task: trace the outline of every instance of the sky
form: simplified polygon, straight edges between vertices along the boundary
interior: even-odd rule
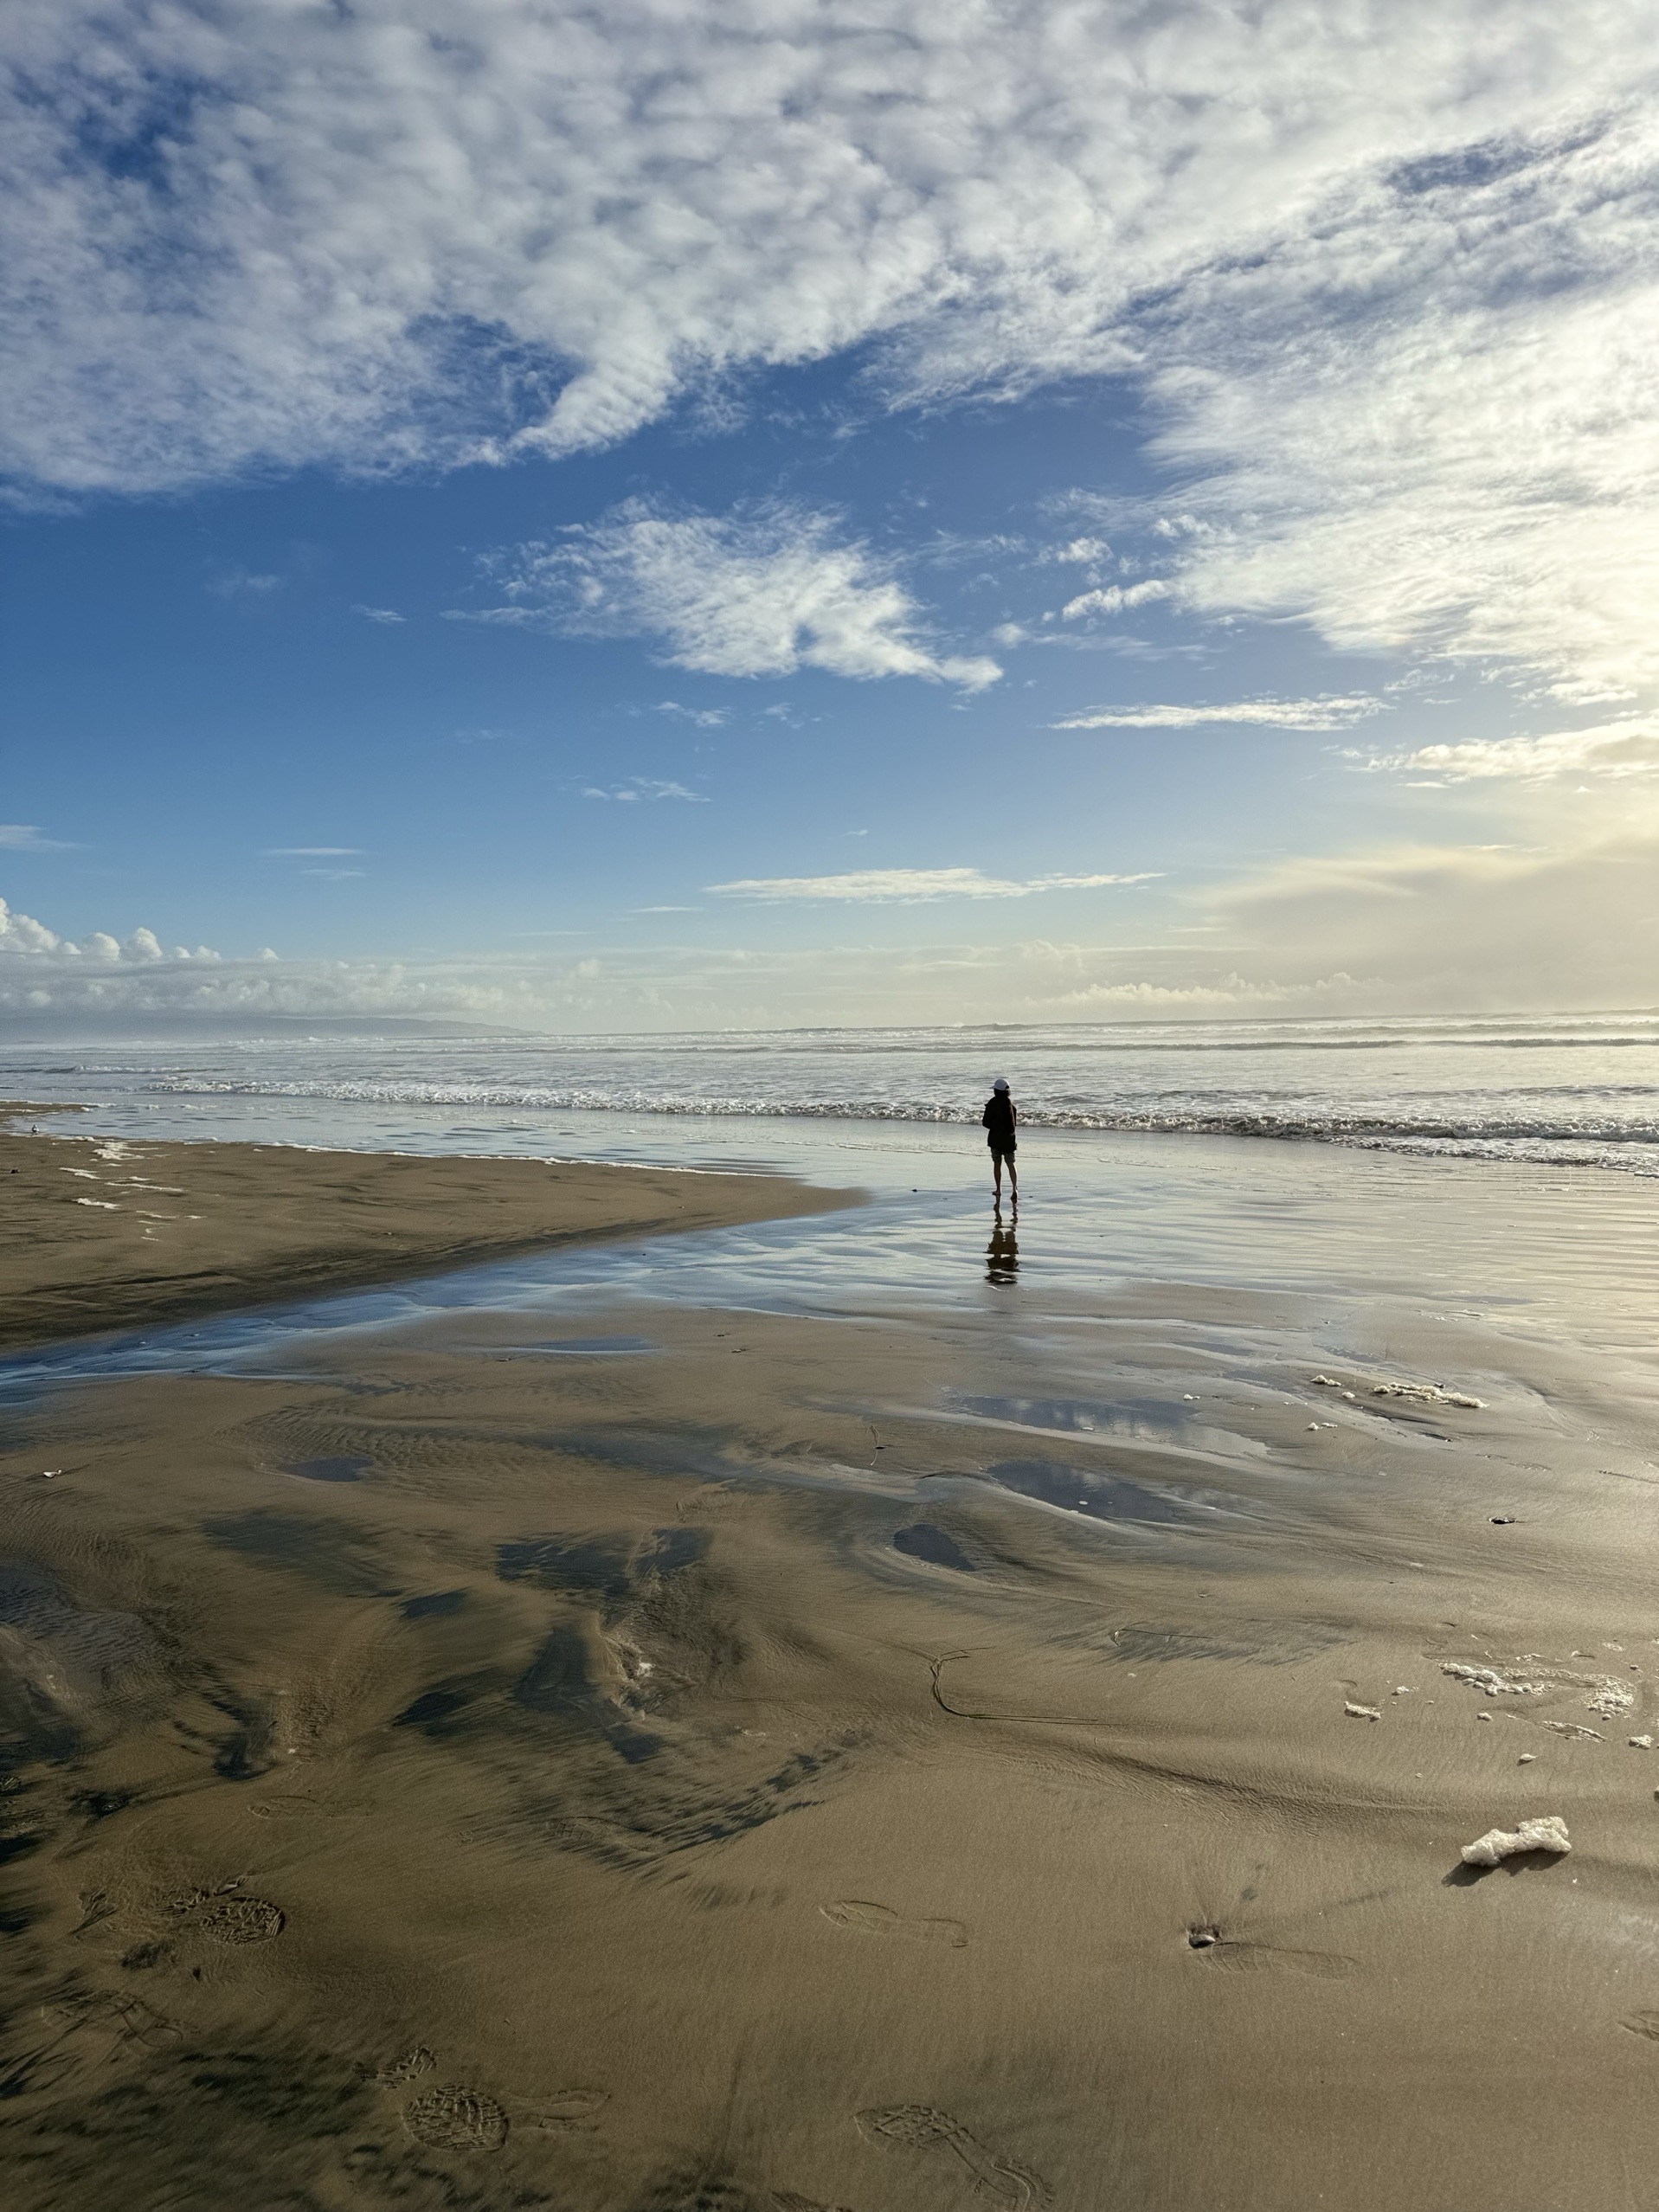
[[[0,1014],[38,1025],[407,1015],[555,1032],[1628,1007],[1659,1003],[1659,55],[1647,5],[1521,0],[608,0],[601,11],[558,0],[14,0],[0,37],[1,541]]]

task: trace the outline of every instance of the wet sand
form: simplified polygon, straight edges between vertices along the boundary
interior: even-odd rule
[[[585,2212],[1018,2212],[1045,2203],[1083,2212],[1604,2211],[1649,2203],[1659,2138],[1659,1757],[1626,1741],[1659,1730],[1659,1604],[1652,1588],[1656,1382],[1646,1354],[1597,1358],[1495,1323],[1170,1283],[1050,1302],[1038,1323],[980,1306],[848,1320],[597,1302],[581,1319],[473,1312],[312,1347],[246,1377],[173,1375],[79,1386],[28,1405],[1,1460],[7,1998],[0,2151],[15,2208],[559,2206]],[[1469,1870],[1459,1848],[1491,1827],[1561,1815],[1573,1852]],[[1531,1686],[1489,1694],[1452,1667]],[[1376,1394],[1425,1378],[1445,1395]]]
[[[35,1343],[396,1280],[567,1243],[639,1237],[816,1212],[846,1202],[841,1196],[778,1178],[500,1158],[430,1157],[218,1142],[137,1142],[75,1134],[73,1117],[61,1109],[0,1103],[0,1183],[6,1233],[0,1242],[0,1346]],[[44,1135],[26,1134],[20,1123],[50,1115]]]

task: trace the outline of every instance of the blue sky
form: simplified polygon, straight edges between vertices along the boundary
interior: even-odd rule
[[[10,56],[5,685],[0,1006],[32,1019],[406,1013],[570,1028],[1645,1002],[1659,994],[1651,921],[1659,453],[1651,392],[1659,160],[1643,10],[1597,3],[1572,36],[1532,4],[999,9],[617,6],[597,25],[552,0],[498,0],[466,18],[416,3],[276,11],[232,0],[167,11],[69,1],[18,11]]]

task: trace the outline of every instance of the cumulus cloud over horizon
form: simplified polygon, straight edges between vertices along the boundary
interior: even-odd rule
[[[119,0],[15,0],[2,160],[10,167],[4,464],[22,497],[154,492],[319,464],[364,473],[568,453],[609,443],[749,372],[856,354],[872,395],[896,406],[1014,395],[1055,379],[1117,375],[1140,384],[1160,458],[1182,479],[1161,579],[1183,608],[1307,619],[1340,646],[1448,654],[1534,668],[1566,698],[1617,698],[1659,681],[1659,640],[1645,616],[1659,588],[1659,412],[1649,368],[1659,337],[1659,74],[1649,10],[1635,0],[1512,0],[1178,1],[1041,0],[1019,10],[900,0],[878,20],[841,0],[620,0],[598,15],[575,0],[500,0],[461,19],[435,0],[358,0],[350,10]]]
[[[556,540],[523,544],[487,560],[486,573],[505,592],[505,602],[469,619],[592,638],[646,636],[662,640],[664,659],[690,671],[736,677],[785,676],[810,666],[857,680],[909,675],[979,690],[996,681],[1001,672],[991,659],[936,653],[921,636],[921,610],[870,547],[839,533],[835,518],[775,500],[721,516],[664,512],[633,498],[593,524],[569,527]]]
[[[120,941],[100,932],[71,945],[38,921],[0,906],[0,1009],[20,1032],[34,1021],[52,1033],[113,1034],[125,1022],[228,1025],[244,1032],[264,1022],[415,1019],[553,1032],[715,1030],[813,1025],[1006,1020],[1010,1004],[1028,1021],[1270,1013],[1366,1013],[1636,1008],[1659,1004],[1659,958],[1648,919],[1659,847],[1659,822],[1553,851],[1411,846],[1349,856],[1302,856],[1186,896],[1186,910],[1209,918],[1199,933],[1145,944],[1031,937],[1007,942],[862,937],[813,945],[650,943],[445,958],[237,959],[164,948],[147,929]],[[898,903],[940,907],[927,892],[844,901],[847,922]],[[945,891],[946,899],[1006,898],[1060,884],[987,885]]]
[[[207,946],[164,948],[151,930],[139,926],[123,941],[104,931],[93,931],[75,942],[64,938],[33,917],[11,909],[4,898],[0,897],[0,963],[48,963],[63,971],[143,967],[163,962],[215,964],[222,955]]]
[[[280,960],[268,948],[251,961],[164,950],[146,929],[123,943],[102,935],[75,946],[0,902],[0,1010],[25,1032],[32,1018],[47,1034],[115,1037],[125,1025],[203,1026],[256,1035],[263,1024],[418,1021],[575,1032],[774,1027],[792,1022],[995,1019],[1013,993],[1032,1015],[1060,1019],[1337,1007],[1376,996],[1376,987],[1341,974],[1307,980],[1247,975],[1220,961],[1197,974],[1184,955],[1181,971],[1125,974],[1125,956],[1108,947],[1032,938],[1003,945],[944,942],[897,948],[864,944],[797,948],[657,946],[447,959]]]
[[[1037,940],[1009,945],[935,944],[879,950],[866,945],[786,948],[663,946],[447,959],[280,960],[268,948],[253,960],[223,960],[207,950],[167,952],[147,929],[122,942],[100,932],[75,944],[0,901],[0,1011],[26,1026],[30,1018],[58,1031],[115,1032],[124,1021],[203,1023],[256,1030],[261,1021],[417,1019],[574,1030],[776,1026],[789,1019],[959,1019],[963,1005],[990,1019],[1012,989],[1033,1008],[1063,1017],[1109,1003],[1130,1011],[1229,1009],[1322,1000],[1354,987],[1349,977],[1287,984],[1218,968],[1214,974],[1123,978],[1122,956],[1104,948]],[[1084,878],[1002,887],[969,870],[935,872],[978,882],[968,896],[1018,895]]]

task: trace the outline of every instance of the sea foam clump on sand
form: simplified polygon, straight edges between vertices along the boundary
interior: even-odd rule
[[[1585,1708],[1606,1718],[1617,1718],[1632,1707],[1636,1699],[1633,1687],[1616,1677],[1587,1675],[1546,1667],[1539,1679],[1525,1680],[1489,1667],[1449,1662],[1442,1663],[1443,1674],[1481,1689],[1485,1695],[1543,1695],[1553,1690],[1572,1687],[1589,1689],[1592,1694],[1585,1701]],[[1535,1656],[1523,1655],[1522,1664]]]
[[[1461,1857],[1465,1865],[1495,1867],[1507,1858],[1539,1851],[1559,1855],[1571,1852],[1572,1847],[1563,1817],[1546,1815],[1521,1822],[1513,1832],[1495,1828],[1461,1849]]]
[[[1553,1685],[1546,1681],[1521,1681],[1504,1675],[1496,1669],[1469,1665],[1459,1662],[1444,1662],[1441,1671],[1447,1675],[1481,1688],[1489,1697],[1502,1694],[1538,1695],[1546,1694]]]
[[[1407,1380],[1379,1382],[1366,1386],[1372,1397],[1393,1397],[1428,1405],[1452,1405],[1470,1410],[1484,1410],[1485,1402],[1476,1397],[1424,1382]],[[1345,1398],[1355,1399],[1355,1393],[1343,1386],[1340,1379],[1321,1373],[1311,1377],[1314,1386],[1339,1390]]]

